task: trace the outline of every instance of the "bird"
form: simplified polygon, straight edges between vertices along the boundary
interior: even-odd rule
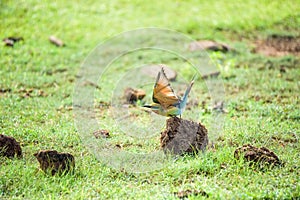
[[[153,103],[150,105],[145,105],[142,107],[149,108],[155,113],[164,116],[171,117],[175,117],[179,115],[180,115],[180,119],[185,107],[187,102],[188,96],[194,83],[195,77],[194,75],[194,77],[189,85],[186,90],[182,98],[179,98],[175,93],[169,82],[169,81],[164,71],[164,68],[162,67],[160,72],[158,73],[155,85],[154,86],[152,98]]]

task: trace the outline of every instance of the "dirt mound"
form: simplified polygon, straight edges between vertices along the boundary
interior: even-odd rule
[[[22,157],[22,150],[20,144],[12,137],[1,134],[0,135],[0,156],[10,157],[9,158],[16,156],[19,157]]]
[[[204,151],[208,143],[208,135],[207,130],[204,126],[199,123],[175,117],[167,119],[166,125],[166,129],[161,133],[161,146],[166,153],[170,152],[176,155],[181,155],[185,153],[189,153],[201,151]]]
[[[296,37],[292,36],[271,35],[264,40],[259,40],[255,42],[255,47],[256,45],[255,52],[258,53],[263,54],[267,56],[282,56],[290,54],[298,56],[300,56],[300,36]]]
[[[66,172],[73,171],[75,167],[75,161],[74,156],[68,153],[59,153],[55,150],[43,150],[36,153],[34,155],[40,164],[40,168],[44,171],[46,172],[50,171],[52,175],[55,175],[57,173],[61,174],[64,172]]]
[[[281,163],[281,162],[275,153],[271,151],[265,147],[258,148],[253,146],[249,144],[246,144],[241,147],[237,148],[234,153],[234,157],[237,159],[238,159],[242,156],[246,161],[251,161],[255,163],[265,164],[270,165],[280,165]]]
[[[127,103],[133,104],[138,100],[142,100],[146,95],[145,91],[144,91],[140,89],[126,88],[124,92],[124,95],[127,101]]]

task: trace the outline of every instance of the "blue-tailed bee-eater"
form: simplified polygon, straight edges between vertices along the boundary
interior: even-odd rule
[[[167,78],[165,73],[163,67],[162,67],[160,72],[158,73],[155,85],[154,84],[153,94],[152,98],[153,102],[151,105],[144,105],[143,107],[151,108],[152,111],[160,115],[174,117],[180,115],[180,118],[184,110],[187,102],[188,96],[194,83],[194,77],[193,79],[188,87],[185,92],[183,97],[179,98],[175,93],[170,85],[168,78]]]

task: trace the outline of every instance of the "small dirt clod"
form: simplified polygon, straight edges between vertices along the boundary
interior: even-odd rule
[[[59,153],[55,150],[43,150],[36,153],[34,155],[40,164],[40,168],[45,172],[49,172],[52,174],[50,175],[55,175],[57,173],[61,174],[64,172],[71,172],[74,170],[75,166],[75,161],[74,156],[68,153]]]
[[[109,135],[109,131],[107,130],[101,129],[103,130],[97,130],[93,132],[93,136],[94,135],[96,139],[101,138],[107,138],[111,135]]]
[[[231,51],[232,49],[229,45],[222,43],[218,43],[214,41],[206,40],[200,40],[202,41],[198,41],[190,43],[189,48],[190,51],[205,50],[217,51],[226,52]]]
[[[50,42],[58,47],[62,47],[65,46],[64,42],[60,39],[54,36],[50,36],[49,39]]]
[[[13,47],[15,43],[20,42],[18,41],[23,41],[24,40],[23,37],[6,37],[8,38],[4,38],[3,41],[6,47],[7,46]]]
[[[255,48],[254,52],[266,55],[267,56],[284,56],[290,54],[298,56],[300,55],[300,37],[285,35],[278,35],[274,34],[269,36],[264,40],[257,40],[255,43],[256,48]]]
[[[258,148],[253,146],[249,144],[246,144],[241,147],[237,148],[234,153],[234,157],[237,159],[238,159],[242,156],[246,161],[251,161],[257,163],[271,165],[280,165],[281,163],[281,162],[276,154],[265,147]]]
[[[124,95],[126,99],[127,103],[128,103],[132,104],[138,100],[142,100],[146,95],[145,91],[144,91],[140,89],[126,88],[124,92]]]
[[[161,141],[161,146],[165,152],[170,152],[176,155],[181,155],[185,153],[189,153],[193,152],[204,151],[208,143],[208,139],[207,130],[204,126],[199,123],[175,117],[167,119],[166,125],[166,129],[161,133],[160,143]]]
[[[12,137],[1,134],[0,135],[0,156],[2,156],[11,158],[15,156],[20,157],[22,157],[22,150],[20,144]]]

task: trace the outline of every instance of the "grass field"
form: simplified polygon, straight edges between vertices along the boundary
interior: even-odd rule
[[[24,41],[16,43],[13,48],[0,45],[0,134],[12,136],[21,143],[24,156],[20,159],[12,159],[0,158],[0,199],[178,199],[176,193],[183,191],[194,191],[188,198],[193,199],[209,198],[214,199],[300,199],[300,148],[299,144],[300,116],[300,58],[292,55],[273,58],[252,53],[251,46],[256,39],[265,39],[269,34],[292,35],[299,37],[300,29],[300,1],[229,1],[158,1],[154,2],[126,1],[42,1],[27,0],[29,1],[0,1],[0,33],[1,39],[11,36],[23,37]],[[89,54],[97,45],[122,32],[142,27],[157,27],[175,30],[183,33],[194,39],[211,39],[227,43],[236,50],[228,53],[216,52],[208,52],[221,73],[220,77],[225,90],[225,100],[227,113],[222,115],[224,122],[221,136],[214,137],[210,130],[209,120],[213,117],[210,106],[195,106],[195,110],[201,113],[197,119],[208,128],[210,139],[214,141],[214,148],[208,148],[206,152],[177,158],[160,169],[143,173],[134,173],[113,168],[100,160],[84,145],[76,126],[72,109],[75,84],[80,68]],[[193,76],[187,65],[169,56],[164,57],[156,52],[141,52],[115,62],[110,75],[104,78],[107,84],[99,83],[100,89],[95,89],[95,103],[110,101],[111,89],[129,65],[144,63],[164,63],[174,68],[188,81]],[[52,149],[73,154],[76,161],[75,173],[62,176],[48,176],[38,169],[39,164],[33,154],[41,149]],[[111,115],[102,108],[97,119],[109,129],[111,136],[110,143],[121,145],[124,150],[136,152],[151,152],[159,149],[159,132],[153,132],[154,136],[139,143],[127,135],[122,135],[114,124]],[[284,166],[260,168],[252,166],[242,160],[234,160],[233,153],[236,148],[247,143],[260,147],[264,146],[273,151],[284,162]],[[191,101],[209,102],[209,95],[202,79],[198,79],[191,93]],[[65,47],[56,47],[47,40],[53,34],[67,43]],[[183,117],[194,119],[193,112],[187,110]],[[184,89],[179,85],[174,84],[176,91]],[[151,101],[149,94],[146,102]],[[190,59],[198,59],[192,55]]]

